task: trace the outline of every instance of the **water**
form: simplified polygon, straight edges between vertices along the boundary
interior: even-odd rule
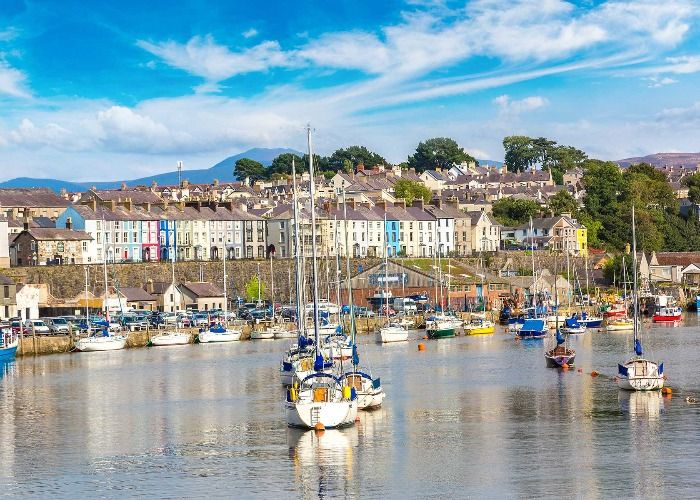
[[[644,338],[648,355],[665,362],[674,397],[620,392],[610,378],[587,375],[594,369],[607,376],[631,353],[631,333],[589,333],[572,341],[577,351],[576,368],[565,372],[545,368],[541,343],[520,343],[501,332],[493,336],[426,341],[426,352],[417,352],[416,339],[402,345],[379,346],[364,338],[360,354],[381,377],[387,396],[383,410],[362,414],[357,427],[317,435],[285,428],[277,368],[286,341],[268,341],[145,349],[26,358],[5,366],[0,386],[0,492],[8,495],[80,497],[313,497],[435,497],[694,497],[700,489],[700,460],[699,406],[685,403],[686,395],[700,396],[700,372],[697,367],[700,340],[694,315],[680,328],[653,328]]]

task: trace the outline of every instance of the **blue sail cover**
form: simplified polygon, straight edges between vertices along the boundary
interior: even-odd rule
[[[314,366],[314,370],[318,372],[318,371],[322,371],[324,368],[324,360],[322,355],[318,354],[315,359]]]
[[[335,331],[336,331],[336,333],[340,334],[344,331],[343,330],[341,325],[338,325]]]
[[[353,345],[352,352],[352,360],[354,365],[359,365],[359,361],[360,363],[358,352],[357,345]]]
[[[105,327],[102,331],[102,336],[105,337],[109,337],[109,330],[106,328]]]
[[[544,319],[528,319],[524,321],[523,326],[518,333],[520,336],[524,337],[543,336],[547,331]]]
[[[627,377],[628,375],[628,370],[625,366],[618,364],[618,373],[623,376]]]
[[[641,343],[639,339],[636,339],[635,342],[635,353],[639,356],[641,356],[643,353],[642,347]]]
[[[222,333],[226,332],[226,329],[220,324],[218,324],[210,328],[210,332],[215,333]]]
[[[309,345],[307,338],[303,335],[300,335],[298,341],[298,347],[301,349],[303,349]]]
[[[567,318],[565,321],[566,327],[571,328],[579,328],[580,326],[575,316],[571,318]]]
[[[658,371],[659,375],[662,375],[664,371],[664,365],[665,364],[661,363],[658,368]]]
[[[564,337],[562,335],[560,330],[557,330],[556,336],[557,344],[558,345],[560,345],[564,343],[565,341]]]
[[[324,318],[329,318],[330,314],[328,311],[322,311],[324,310],[320,311],[319,312],[319,317]]]

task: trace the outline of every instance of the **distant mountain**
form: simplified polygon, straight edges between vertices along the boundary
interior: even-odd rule
[[[81,191],[85,189],[84,184],[51,179],[33,178],[25,177],[19,177],[0,183],[0,187],[5,188],[49,188],[59,193],[63,187],[69,192],[76,191]]]
[[[82,191],[94,186],[101,189],[119,188],[124,181],[128,186],[149,185],[155,180],[159,185],[176,185],[178,181],[178,175],[177,170],[145,177],[123,181],[95,182],[71,182],[53,179],[41,179],[21,177],[13,179],[0,183],[0,188],[23,187],[48,187],[59,193],[62,187],[69,191],[76,192]],[[186,179],[191,183],[202,184],[211,183],[215,178],[222,182],[230,182],[236,180],[233,174],[235,163],[238,159],[247,158],[257,161],[266,166],[270,165],[274,158],[283,153],[292,153],[302,156],[300,152],[292,149],[282,148],[269,149],[265,148],[255,148],[227,158],[208,169],[182,170],[182,179]]]
[[[624,167],[640,163],[648,163],[657,167],[668,166],[675,166],[696,167],[700,162],[700,153],[657,153],[641,157],[636,157],[619,160],[615,162]]]

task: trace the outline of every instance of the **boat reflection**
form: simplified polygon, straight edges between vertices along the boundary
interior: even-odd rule
[[[295,473],[295,479],[302,492],[303,497],[314,496],[319,498],[343,496],[359,496],[358,481],[354,480],[353,475],[354,453],[358,443],[358,431],[356,427],[344,429],[330,429],[323,432],[307,431],[291,428],[287,428],[287,441],[289,449],[289,457],[293,462]]]
[[[660,391],[628,391],[620,390],[618,394],[618,400],[620,404],[621,412],[629,414],[632,419],[639,418],[647,418],[651,420],[658,419],[664,410],[664,400]]]

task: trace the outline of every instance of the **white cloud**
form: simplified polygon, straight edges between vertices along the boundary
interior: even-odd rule
[[[5,42],[10,41],[14,39],[18,36],[19,36],[19,31],[15,28],[13,27],[9,27],[3,30],[0,30],[0,42]]]
[[[669,77],[663,77],[654,76],[650,77],[644,78],[644,80],[648,81],[648,88],[658,88],[672,84],[677,83],[677,81]]]
[[[246,39],[254,37],[258,35],[258,31],[256,29],[252,28],[251,28],[240,34]]]
[[[139,40],[136,45],[161,58],[169,65],[183,70],[213,82],[219,82],[236,75],[267,70],[273,67],[283,67],[289,65],[289,58],[281,51],[278,41],[266,41],[238,52],[232,52],[226,47],[216,44],[211,36],[204,37],[196,36],[183,45],[173,41],[154,43]]]
[[[696,101],[695,103],[686,107],[665,108],[656,117],[656,121],[670,127],[677,128],[700,129],[700,101]]]
[[[518,100],[513,100],[506,94],[494,98],[493,103],[498,106],[501,113],[511,115],[517,115],[528,111],[532,111],[546,106],[550,103],[546,98],[539,96],[531,96]]]
[[[0,95],[4,94],[12,97],[27,98],[32,96],[26,87],[26,75],[21,71],[12,67],[1,59],[0,60]]]

